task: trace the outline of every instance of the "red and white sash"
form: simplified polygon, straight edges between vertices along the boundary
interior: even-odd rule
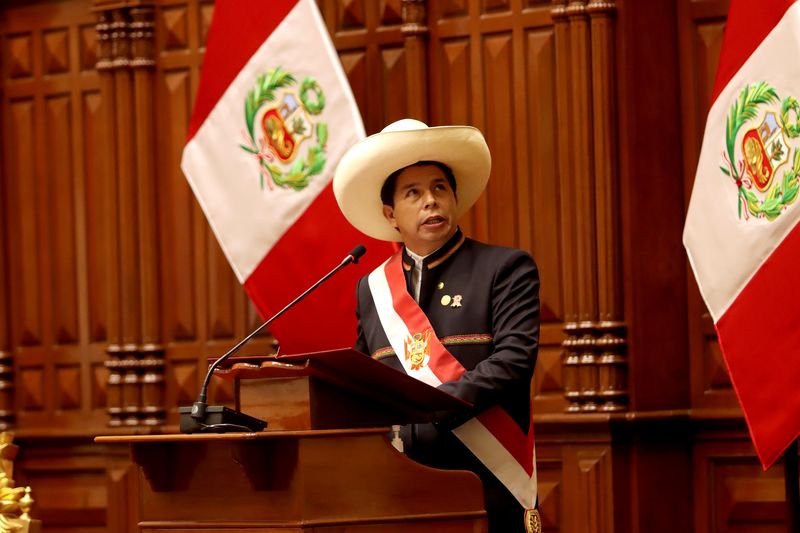
[[[402,266],[401,252],[397,252],[368,276],[368,283],[382,325],[392,347],[409,375],[435,387],[445,382],[457,380],[466,370],[461,364],[440,342],[426,315],[408,292]],[[495,406],[468,421],[452,431],[459,439],[504,485],[517,499],[525,509],[534,509],[537,497],[537,483],[533,431],[532,423],[526,436],[509,414],[499,406]]]

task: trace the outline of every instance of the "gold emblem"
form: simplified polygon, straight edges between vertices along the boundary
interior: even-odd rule
[[[405,359],[410,362],[412,370],[417,370],[426,365],[430,357],[430,349],[428,344],[431,334],[429,329],[424,332],[415,334],[404,341],[405,349]]]
[[[542,526],[540,517],[539,513],[537,509],[526,509],[524,517],[525,525],[525,529],[526,533],[542,533]]]
[[[452,300],[452,304],[451,307],[453,308],[462,307],[462,295],[455,295]]]
[[[448,295],[443,295],[440,301],[441,305],[446,306],[450,305],[451,301],[451,297]]]
[[[443,282],[439,282],[437,285],[437,289],[442,290],[444,288],[444,284]]]

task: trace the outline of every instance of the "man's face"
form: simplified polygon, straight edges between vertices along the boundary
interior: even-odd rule
[[[443,245],[456,232],[456,197],[442,170],[432,165],[408,166],[397,177],[394,194],[394,207],[383,205],[384,215],[394,228],[399,230],[402,240],[409,249],[419,255],[428,255]]]

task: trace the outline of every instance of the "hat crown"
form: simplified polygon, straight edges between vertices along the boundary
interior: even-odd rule
[[[404,131],[423,130],[429,128],[427,124],[415,119],[405,118],[391,123],[381,130],[381,133]]]

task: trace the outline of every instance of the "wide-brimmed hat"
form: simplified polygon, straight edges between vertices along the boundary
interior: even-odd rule
[[[403,119],[386,126],[381,132],[367,137],[349,149],[341,159],[333,179],[333,190],[340,208],[349,222],[362,232],[376,239],[387,241],[401,241],[401,236],[383,215],[383,205],[379,194],[385,181],[393,172],[422,161],[436,161],[447,165],[453,172],[456,182],[457,205],[456,216],[460,217],[473,205],[485,188],[491,170],[491,158],[485,139],[478,129],[468,126],[451,126],[429,127],[422,122],[411,119]]]

